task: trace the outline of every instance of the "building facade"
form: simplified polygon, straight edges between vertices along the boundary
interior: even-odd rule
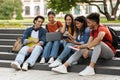
[[[46,0],[21,0],[23,5],[23,11],[22,15],[24,18],[29,17],[36,17],[34,16],[39,15],[46,16],[48,11],[50,10],[48,8],[47,10]],[[78,3],[76,7],[73,7],[71,11],[70,12],[75,16],[82,15],[86,15],[92,12],[98,12],[100,11],[96,8],[98,7],[92,6],[91,6],[87,4],[83,3],[85,4]],[[104,10],[103,3],[94,3],[100,6],[101,10]],[[109,0],[108,0],[107,5],[109,6],[107,6],[109,10],[107,11],[111,11],[111,8],[109,8],[110,6]],[[61,13],[56,16],[58,17],[64,17],[64,15],[65,14]],[[120,15],[120,5],[117,12],[117,16]],[[116,0],[114,0],[113,3],[114,5],[116,1]]]
[[[44,15],[42,16],[46,15],[47,12],[46,7],[46,1],[44,0],[21,0],[23,5],[23,11],[22,16],[25,17],[35,17],[37,15]]]

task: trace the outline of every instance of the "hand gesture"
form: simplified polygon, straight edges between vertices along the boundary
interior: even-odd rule
[[[39,41],[39,39],[38,38],[34,38],[33,41],[34,43],[38,43]]]
[[[88,56],[88,52],[89,50],[88,49],[84,49],[83,53],[83,57],[86,59]]]

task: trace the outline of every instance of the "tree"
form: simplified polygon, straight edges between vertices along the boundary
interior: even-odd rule
[[[22,8],[22,4],[21,0],[16,0],[14,7],[14,12],[15,10],[17,17],[16,15],[16,19],[21,20],[19,19],[23,19],[22,14],[21,14],[23,10]]]
[[[1,4],[0,2],[0,19],[12,19],[14,14],[14,12],[19,12],[17,11],[21,12],[22,10],[22,6],[21,2],[20,4],[21,0],[16,0],[16,2],[13,1],[15,0],[0,0]]]
[[[98,8],[99,12],[106,16],[107,20],[115,20],[116,19],[116,15],[120,2],[120,0],[52,0],[47,0],[48,4],[48,8],[52,8],[53,9],[57,12],[59,12],[64,11],[62,12],[70,10],[71,8],[76,6],[78,2],[79,3],[86,3],[90,5],[95,6]],[[98,2],[103,4],[104,10],[101,9],[99,5],[98,5],[94,3],[98,3]],[[111,12],[109,12],[109,10],[107,6],[108,6],[107,1],[110,3]],[[116,3],[114,4],[113,5],[113,1]]]

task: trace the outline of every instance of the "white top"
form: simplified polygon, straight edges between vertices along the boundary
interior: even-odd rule
[[[31,35],[32,38],[39,38],[38,33],[39,35],[39,30],[35,31],[36,30],[32,30]]]

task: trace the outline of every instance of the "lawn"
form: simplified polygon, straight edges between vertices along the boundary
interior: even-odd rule
[[[17,20],[14,19],[10,20],[0,20],[0,28],[24,28],[28,27],[23,24],[32,24],[33,23],[33,19],[29,19]],[[120,23],[120,20],[112,21],[107,21],[107,19],[105,18],[101,18],[101,23],[105,24],[108,23],[106,24],[113,23]],[[64,18],[57,18],[56,20],[62,21],[64,24]],[[47,17],[46,19],[45,17],[45,23],[49,22],[48,21]]]

